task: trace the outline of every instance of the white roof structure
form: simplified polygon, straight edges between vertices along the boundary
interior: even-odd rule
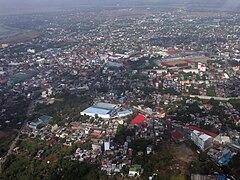
[[[206,134],[202,134],[198,137],[204,141],[206,141],[210,138],[212,137]]]
[[[104,119],[108,119],[110,118],[116,113],[115,110],[118,109],[119,106],[115,104],[106,103],[100,102],[97,103],[81,112],[81,115],[87,115],[93,117],[97,116],[102,118]]]

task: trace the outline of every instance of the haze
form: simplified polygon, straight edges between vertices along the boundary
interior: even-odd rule
[[[85,6],[91,7],[118,6],[127,6],[134,7],[145,6],[172,7],[174,8],[179,6],[189,8],[193,7],[206,8],[210,8],[224,10],[237,10],[240,6],[240,0],[50,0],[52,1],[46,0],[0,0],[0,14],[14,14],[32,12],[52,11],[57,10],[66,10],[69,8],[73,8]]]

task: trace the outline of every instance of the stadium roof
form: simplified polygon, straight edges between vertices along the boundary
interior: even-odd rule
[[[118,106],[115,104],[107,103],[103,102],[99,102],[94,105],[96,107],[108,109],[113,109]]]
[[[108,114],[113,110],[111,109],[103,108],[95,106],[92,106],[88,108],[83,111],[84,113],[99,114],[104,114],[102,115],[107,114]]]

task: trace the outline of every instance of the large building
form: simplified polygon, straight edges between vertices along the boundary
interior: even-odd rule
[[[93,117],[97,117],[96,116],[100,117],[104,119],[109,119],[114,117],[117,116],[118,110],[119,110],[119,106],[115,104],[105,103],[101,102],[97,102],[99,103],[96,103],[92,106],[88,108],[81,112],[81,115],[85,115]]]
[[[191,132],[191,140],[203,151],[204,151],[212,146],[212,144],[213,138],[210,136],[206,134],[196,130],[195,130]]]

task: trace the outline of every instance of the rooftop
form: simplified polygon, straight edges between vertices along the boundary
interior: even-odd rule
[[[139,125],[143,124],[144,120],[145,120],[145,116],[143,114],[139,114],[129,123],[131,124],[135,124]]]

